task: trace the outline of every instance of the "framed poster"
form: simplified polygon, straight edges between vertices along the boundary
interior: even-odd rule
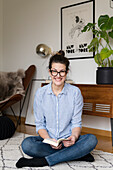
[[[68,57],[70,59],[81,59],[92,58],[94,57],[94,53],[89,52],[88,47],[89,43],[90,45],[91,40],[94,36],[92,32],[89,31],[89,32],[82,33],[81,31],[87,23],[91,22],[95,23],[95,2],[94,0],[90,0],[88,1],[87,1],[67,6],[61,8],[61,49],[65,51],[66,57]]]

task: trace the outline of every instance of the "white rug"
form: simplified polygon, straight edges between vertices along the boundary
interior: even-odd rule
[[[45,166],[47,167],[37,168],[31,168],[25,167],[27,168],[20,168],[23,170],[23,169],[26,170],[113,170],[113,154],[101,151],[95,150],[92,153],[95,159],[95,162],[90,163],[88,162],[83,162],[75,161],[63,163],[51,167]],[[15,165],[15,164],[19,158],[23,156],[27,157],[28,156],[24,155],[22,151],[20,146],[22,141],[25,137],[30,136],[22,133],[15,133],[15,134],[12,138],[5,140],[0,140],[0,170],[10,170],[17,169]]]

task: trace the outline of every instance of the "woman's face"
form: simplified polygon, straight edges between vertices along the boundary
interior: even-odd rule
[[[65,64],[57,63],[52,63],[52,66],[50,70],[49,69],[49,73],[51,77],[53,84],[57,86],[61,86],[64,85],[64,82],[66,78],[67,72],[66,73],[66,68]]]

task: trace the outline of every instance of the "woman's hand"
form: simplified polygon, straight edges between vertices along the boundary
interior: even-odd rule
[[[60,143],[57,147],[52,145],[49,145],[54,149],[61,149],[62,147],[62,143]],[[52,139],[54,141],[58,141],[56,139]]]
[[[65,147],[69,147],[73,145],[73,143],[74,145],[76,141],[76,137],[75,136],[71,136],[67,138],[68,140],[67,141],[63,141],[63,143]]]
[[[52,145],[50,146],[54,149],[61,149],[62,147],[62,143],[60,143],[57,147]]]

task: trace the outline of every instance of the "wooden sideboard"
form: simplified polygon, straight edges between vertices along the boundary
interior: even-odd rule
[[[112,147],[113,145],[113,85],[101,85],[85,84],[72,84],[72,85],[79,87],[83,96],[84,102],[83,110],[83,114],[88,115],[90,115],[104,117],[110,118],[111,122],[111,126],[112,140]],[[42,86],[46,85],[48,83],[42,83]]]
[[[104,117],[113,118],[113,85],[94,85],[72,84],[80,88],[82,94],[84,99],[83,115],[84,114],[98,116]]]

